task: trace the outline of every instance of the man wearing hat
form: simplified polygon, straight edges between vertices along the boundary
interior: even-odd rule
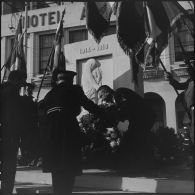
[[[184,90],[183,102],[184,106],[186,112],[185,112],[183,121],[183,125],[187,126],[189,130],[191,140],[194,146],[194,72],[194,61],[190,64],[188,64],[187,70],[189,75],[189,79],[186,81],[182,83],[180,83],[173,78],[171,74],[168,74],[168,77],[171,85],[174,86],[175,89],[180,90]],[[192,151],[192,156],[189,158],[191,158],[188,163],[187,166],[193,168],[193,160],[194,156]]]
[[[174,79],[172,75],[169,72],[168,77],[170,84],[176,88],[178,90],[184,90],[184,100],[183,98],[186,113],[185,113],[183,121],[183,123],[187,124],[190,128],[190,133],[192,142],[194,143],[194,127],[191,125],[193,125],[194,103],[194,67],[194,60],[191,64],[190,66],[189,64],[187,70],[189,75],[189,79],[186,81],[182,83],[180,83]]]
[[[23,109],[23,103],[20,95],[20,91],[21,87],[25,85],[26,76],[22,71],[16,70],[9,73],[8,81],[0,85],[0,104],[1,110],[0,114],[1,132],[2,145],[1,149],[2,155],[1,153],[2,159],[2,179],[1,188],[2,194],[7,195],[12,194],[13,189],[14,185],[16,169],[16,165],[18,149],[24,120],[23,121],[24,114]]]
[[[74,183],[75,177],[76,175],[80,175],[82,173],[81,162],[81,147],[82,143],[80,130],[78,122],[76,117],[80,114],[82,105],[88,111],[97,115],[103,117],[104,113],[99,107],[90,100],[85,95],[82,89],[79,85],[73,85],[73,79],[76,74],[75,72],[62,70],[63,69],[56,68],[53,72],[52,78],[53,82],[53,88],[47,94],[43,100],[44,107],[46,115],[45,123],[42,135],[43,151],[43,172],[51,172],[52,176],[53,188],[55,194],[60,195],[62,194],[65,195],[71,194]]]
[[[39,142],[39,137],[40,137],[38,129],[38,107],[37,102],[34,101],[33,92],[35,85],[32,83],[27,83],[25,86],[25,92],[26,92],[24,96],[22,96],[23,102],[24,103],[25,119],[24,117],[25,125],[24,131],[22,134],[20,147],[21,151],[21,155],[22,157],[20,162],[22,165],[29,164],[31,165],[35,163],[38,159],[38,147],[40,151]]]

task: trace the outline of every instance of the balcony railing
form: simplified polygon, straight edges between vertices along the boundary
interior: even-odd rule
[[[144,80],[155,79],[163,79],[167,80],[166,75],[164,71],[165,70],[154,68],[149,68],[151,69],[147,69],[143,71],[143,78]],[[180,65],[178,68],[178,66],[176,67],[172,66],[171,73],[175,74],[174,75],[174,76],[179,77],[188,77],[189,75],[187,70],[187,66],[186,65],[184,66]]]
[[[51,86],[51,75],[46,75],[43,82],[42,87],[45,88],[50,88]],[[43,75],[41,75],[39,76],[33,77],[31,81],[33,83],[34,83],[37,88],[39,88],[43,77]]]
[[[154,68],[152,69],[144,70],[143,73],[143,78],[144,80],[155,79],[161,79],[165,78],[165,75],[163,70]]]
[[[171,70],[172,74],[173,72],[175,76],[178,77],[185,77],[189,76],[186,65],[185,67],[174,68]]]

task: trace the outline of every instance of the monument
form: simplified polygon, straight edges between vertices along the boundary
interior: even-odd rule
[[[131,59],[123,51],[120,47],[117,40],[116,35],[110,35],[104,37],[98,45],[93,39],[91,39],[84,41],[64,45],[65,56],[68,62],[70,62],[66,64],[66,70],[71,70],[77,72],[77,75],[75,79],[75,84],[80,84],[83,88],[86,94],[89,98],[91,93],[87,90],[91,87],[94,88],[91,92],[97,90],[98,87],[102,85],[106,85],[110,86],[114,90],[120,87],[125,87],[129,88],[133,90],[143,96],[143,81],[141,71],[138,75],[138,81],[137,85],[133,80]],[[91,65],[89,64],[94,64],[94,68],[86,70]],[[87,80],[90,76],[91,81]]]
[[[100,68],[101,65],[98,60],[96,60],[93,58],[89,59],[88,59],[86,63],[83,66],[83,68],[81,78],[81,84],[85,93],[89,99],[90,99],[96,103],[97,103],[97,90],[102,84],[102,72]]]

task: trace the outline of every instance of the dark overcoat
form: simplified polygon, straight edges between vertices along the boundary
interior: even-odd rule
[[[120,149],[120,153],[122,154],[121,158],[125,157],[124,158],[128,163],[130,162],[126,159],[129,158],[132,163],[134,158],[135,159],[139,161],[137,162],[142,162],[141,158],[145,158],[144,161],[145,162],[147,157],[148,159],[153,157],[151,157],[152,150],[151,146],[152,147],[150,139],[151,137],[150,129],[151,129],[154,122],[155,118],[154,112],[152,110],[147,104],[144,99],[136,93],[130,89],[126,88],[118,88],[115,92],[114,96],[118,109],[119,120],[122,121],[127,120],[129,121],[129,125],[128,129],[124,134],[121,140]]]
[[[37,155],[38,150],[40,150],[39,141],[40,134],[38,128],[38,107],[37,103],[33,101],[33,96],[29,96],[25,95],[26,96],[22,96],[24,115],[24,126],[21,138],[21,145],[22,149],[31,153],[31,155]]]
[[[15,85],[10,82],[7,82],[0,85],[0,160],[2,160],[2,169],[6,171],[6,168],[11,169],[8,171],[14,171],[14,167],[16,163],[16,158],[19,145],[20,139],[24,125],[24,112],[23,108],[24,108],[22,99],[20,95],[19,94],[19,90]]]
[[[0,121],[2,129],[2,136],[4,136],[7,138],[14,138],[20,136],[21,134],[24,123],[24,109],[23,101],[20,95],[19,94],[19,89],[16,88],[16,86],[9,82],[7,82],[0,85]]]
[[[44,121],[44,126],[42,134],[43,152],[43,172],[60,171],[68,171],[73,174],[78,175],[82,173],[81,158],[81,147],[82,141],[79,124],[76,117],[80,114],[82,105],[86,110],[92,113],[102,116],[103,112],[100,108],[86,97],[81,87],[77,85],[68,86],[64,83],[62,83],[52,89],[45,97],[42,103],[44,106],[46,114]]]

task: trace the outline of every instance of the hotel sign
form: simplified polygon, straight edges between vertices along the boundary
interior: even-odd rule
[[[61,14],[61,12],[59,11],[49,11],[51,12],[46,12],[38,14],[35,14],[27,17],[27,25],[28,29],[30,27],[34,27],[50,25],[58,24],[60,20]],[[25,23],[25,17],[23,17],[23,27],[26,25],[24,25]]]

